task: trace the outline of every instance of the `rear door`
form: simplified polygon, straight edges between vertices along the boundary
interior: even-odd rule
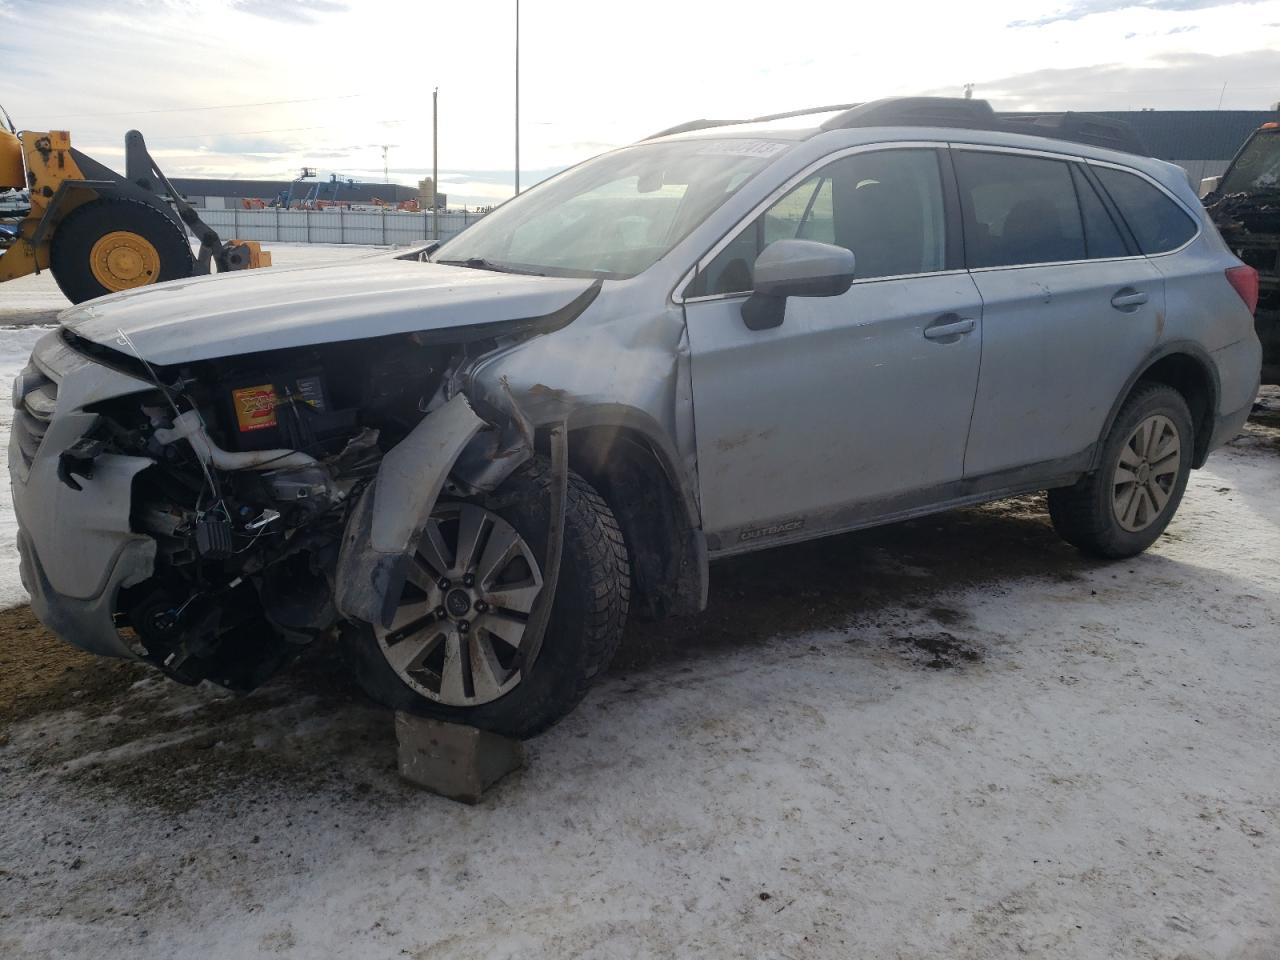
[[[1164,317],[1162,276],[1139,252],[1115,210],[1082,164],[1059,156],[1004,149],[956,146],[952,147],[965,230],[966,259],[983,301],[982,363],[963,471],[967,479],[1029,468],[1032,475],[1011,477],[1011,482],[1074,472],[1092,451],[1114,402],[1135,370],[1155,346]]]

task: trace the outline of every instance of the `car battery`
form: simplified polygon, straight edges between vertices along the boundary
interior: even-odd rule
[[[315,447],[327,448],[326,440],[347,435],[355,430],[357,423],[356,410],[335,410],[331,407],[322,371],[315,369],[285,374],[268,372],[231,383],[223,396],[224,420],[232,448],[242,451],[283,448],[319,452]]]

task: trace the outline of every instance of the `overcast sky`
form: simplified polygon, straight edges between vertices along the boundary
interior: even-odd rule
[[[959,94],[967,82],[998,109],[1266,108],[1280,99],[1280,0],[996,0],[992,2],[749,2],[526,0],[521,5],[521,162],[524,184],[586,157],[687,119],[744,117],[806,106],[918,93]],[[514,0],[345,0],[0,0],[0,57],[7,80],[0,98],[20,129],[70,128],[75,146],[111,165],[121,166],[123,133],[137,126],[169,175],[288,178],[304,165],[363,179],[382,180],[382,144],[389,145],[390,179],[411,184],[431,168],[431,89],[440,88],[440,170],[452,206],[509,196],[513,161]]]

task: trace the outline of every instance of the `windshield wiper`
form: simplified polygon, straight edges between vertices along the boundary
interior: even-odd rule
[[[459,266],[469,268],[487,270],[495,272],[523,275],[540,276],[547,275],[535,270],[524,269],[509,265],[497,263],[484,258],[474,257],[465,259],[451,260],[439,260],[434,262],[444,265]]]

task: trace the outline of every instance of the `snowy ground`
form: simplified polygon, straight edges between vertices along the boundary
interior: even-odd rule
[[[1055,538],[1034,496],[738,559],[714,567],[711,608],[700,617],[631,629],[616,666],[572,717],[529,745],[530,764],[471,809],[415,791],[396,778],[390,719],[361,700],[330,651],[317,650],[268,687],[242,699],[179,687],[136,667],[84,657],[49,639],[22,607],[0,617],[0,956],[21,958],[125,957],[598,958],[1101,958],[1274,960],[1280,952],[1280,394],[1270,390],[1246,434],[1196,473],[1171,531],[1145,556],[1115,565],[1085,561]]]

